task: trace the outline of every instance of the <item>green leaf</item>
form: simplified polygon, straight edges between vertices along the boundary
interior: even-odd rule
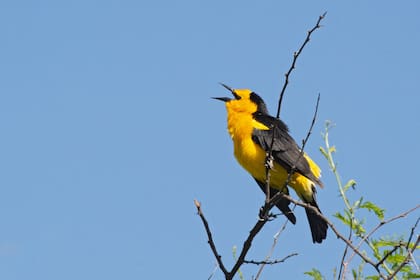
[[[354,179],[350,179],[345,185],[343,188],[345,192],[351,187],[351,188],[355,189],[356,181]]]
[[[235,244],[232,249],[232,254],[235,261],[237,260],[237,256],[236,255],[237,251],[237,247]],[[238,269],[238,273],[240,280],[244,280],[245,279],[243,274],[241,270],[242,269]]]
[[[408,272],[406,276],[408,280],[409,279],[420,279],[420,274],[411,272]]]
[[[380,208],[375,204],[371,202],[368,201],[359,206],[362,208],[366,209],[371,212],[371,211],[382,221],[384,218],[384,213],[385,209]]]
[[[375,246],[376,247],[380,248],[381,247],[393,247],[399,244],[400,244],[401,240],[394,240],[381,239],[377,240],[372,240],[372,242]]]
[[[359,198],[361,199],[355,201],[352,207],[354,209],[355,209],[359,208],[363,201],[363,197]]]
[[[352,269],[353,279],[358,279],[357,271],[354,269]]]
[[[366,231],[362,225],[363,223],[363,221],[360,221],[356,219],[353,219],[353,224],[352,222],[353,227],[352,228],[355,232],[357,236],[362,237],[362,236]]]
[[[335,217],[340,220],[344,224],[349,226],[350,224],[350,220],[346,217],[344,217],[341,213],[337,212],[337,213],[333,215]]]
[[[325,280],[325,279],[319,270],[318,270],[314,268],[312,269],[313,270],[303,273],[312,277],[312,279],[317,280]]]
[[[378,276],[374,275],[372,276],[368,276],[364,279],[369,280],[378,280],[381,278]]]
[[[401,269],[400,272],[407,273],[411,271],[411,268],[409,264],[404,265]],[[396,269],[399,267],[400,263],[397,263],[391,268]]]
[[[398,265],[402,263],[405,259],[405,256],[397,254],[395,255],[391,255],[387,257],[386,261],[392,264],[396,264]],[[387,251],[386,249],[385,251]]]

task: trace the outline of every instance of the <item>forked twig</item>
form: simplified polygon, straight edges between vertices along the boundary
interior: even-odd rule
[[[320,23],[325,17],[327,13],[328,12],[325,12],[321,15],[320,15],[316,24],[312,29],[308,31],[305,40],[301,46],[298,51],[293,54],[293,60],[291,65],[288,71],[285,75],[285,80],[281,91],[279,100],[278,104],[276,117],[279,118],[280,116],[281,105],[285,91],[289,82],[289,77],[295,67],[295,66],[297,59],[303,50],[306,45],[310,40],[310,38],[313,32],[321,27]]]

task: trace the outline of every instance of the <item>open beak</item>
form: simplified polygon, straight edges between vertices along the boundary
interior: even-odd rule
[[[234,90],[230,87],[225,84],[221,83],[219,83],[233,94],[234,92]]]
[[[211,97],[214,99],[219,100],[225,102],[227,102],[231,100],[231,98],[227,97]]]
[[[232,88],[222,83],[220,83],[223,87],[230,91],[235,98],[238,99],[239,99],[238,96]],[[226,97],[211,97],[214,99],[219,100],[224,102],[228,102],[228,101],[232,100],[232,98]]]

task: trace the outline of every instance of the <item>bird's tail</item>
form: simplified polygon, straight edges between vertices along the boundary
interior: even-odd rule
[[[311,231],[313,243],[322,243],[323,240],[326,239],[327,234],[328,224],[319,216],[312,209],[306,208],[305,209],[306,213]],[[311,206],[316,207],[320,214],[321,212],[316,202],[315,197],[312,198],[314,199],[310,202],[306,202],[309,203]]]

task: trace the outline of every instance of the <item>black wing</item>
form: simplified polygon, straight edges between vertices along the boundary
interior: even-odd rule
[[[319,179],[313,174],[307,161],[303,156],[299,156],[301,152],[299,147],[291,136],[285,123],[278,119],[268,115],[256,112],[254,115],[255,120],[270,128],[269,130],[264,130],[254,129],[252,136],[253,141],[262,147],[265,151],[269,151],[273,138],[273,132],[274,134],[274,142],[272,146],[272,154],[275,161],[287,170],[289,173],[293,165],[295,165],[296,171],[321,186],[322,184]]]

